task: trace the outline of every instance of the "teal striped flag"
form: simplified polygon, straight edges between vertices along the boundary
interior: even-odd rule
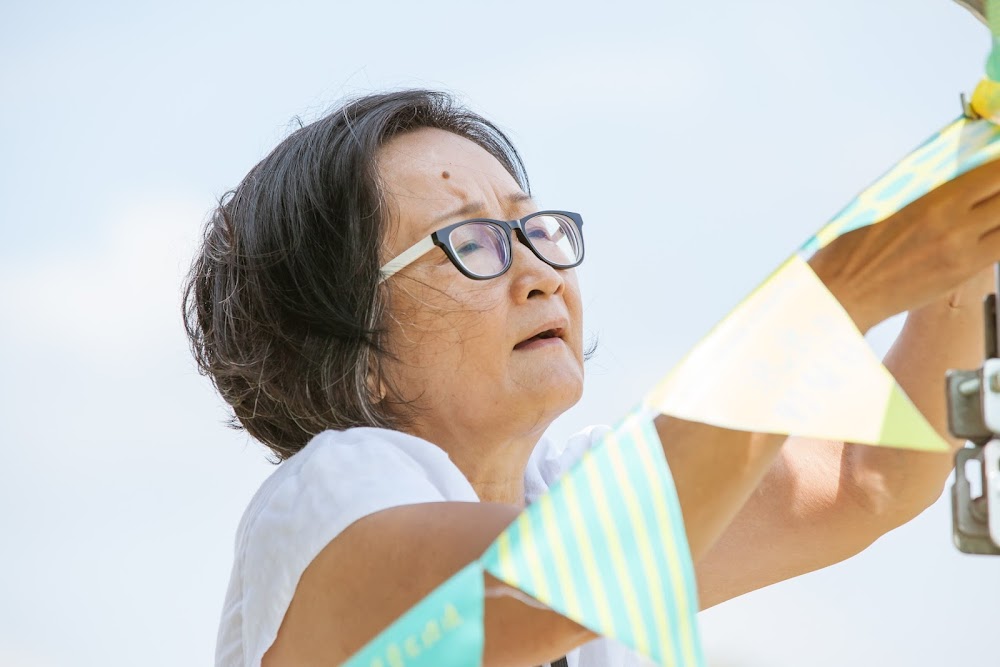
[[[697,627],[698,600],[693,567],[676,493],[657,433],[649,419],[633,414],[606,436],[543,496],[530,506],[502,533],[481,559],[487,571],[512,586],[524,591],[549,607],[601,635],[614,638],[666,667],[697,667],[704,664]]]
[[[482,662],[484,639],[484,575],[482,565],[477,560],[446,581],[401,616],[345,663],[349,667],[479,667]]]

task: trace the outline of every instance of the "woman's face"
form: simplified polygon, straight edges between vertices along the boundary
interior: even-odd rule
[[[390,293],[388,326],[390,347],[398,361],[388,363],[386,372],[401,396],[416,407],[416,434],[442,445],[453,437],[517,438],[538,432],[579,399],[584,384],[580,295],[574,271],[554,269],[537,258],[514,234],[511,269],[499,277],[480,281],[465,277],[438,246],[386,282]],[[470,218],[517,219],[539,209],[498,161],[476,143],[442,130],[423,129],[394,137],[379,153],[379,170],[390,211],[390,232],[383,249],[383,264],[442,226]]]

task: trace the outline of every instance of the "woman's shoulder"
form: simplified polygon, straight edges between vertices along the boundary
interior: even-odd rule
[[[285,526],[284,530],[302,531],[305,520],[314,526],[317,521],[343,529],[351,518],[360,518],[359,511],[369,513],[399,504],[448,500],[476,501],[475,491],[443,450],[423,439],[393,430],[363,427],[339,431],[325,431],[315,436],[307,446],[283,463],[267,478],[251,501],[242,519],[238,538],[248,539],[263,527]],[[298,521],[287,522],[303,512]],[[325,516],[309,516],[321,511]]]
[[[364,517],[389,508],[422,503],[478,500],[473,488],[444,451],[425,440],[396,431],[374,428],[356,428],[343,431],[326,431],[315,436],[306,447],[278,466],[253,497],[241,520],[237,531],[233,568],[220,627],[217,665],[243,665],[245,657],[260,656],[273,640],[302,573],[322,549],[349,526]]]

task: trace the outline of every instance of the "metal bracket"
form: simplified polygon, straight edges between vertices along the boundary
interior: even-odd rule
[[[949,370],[946,379],[949,429],[955,437],[968,440],[972,446],[959,450],[955,456],[955,477],[951,490],[953,521],[953,539],[957,548],[965,553],[1000,555],[1000,352],[998,346],[997,296],[995,292],[984,300],[984,324],[985,360],[982,368],[973,371]],[[968,476],[967,465],[977,461],[981,479],[976,480],[981,491],[974,498],[972,485]]]
[[[982,368],[981,389],[983,419],[986,427],[992,434],[1000,434],[1000,358],[986,359]]]
[[[984,420],[982,400],[982,370],[948,370],[946,377],[948,415],[948,429],[954,437],[968,440],[980,445],[984,444],[993,438],[993,434],[987,427]]]
[[[1000,440],[992,440],[983,447],[963,448],[956,453],[955,483],[952,487],[953,537],[956,547],[964,553],[987,555],[1000,555]],[[966,463],[975,460],[979,461],[982,475],[982,494],[973,499],[971,486],[966,474]]]

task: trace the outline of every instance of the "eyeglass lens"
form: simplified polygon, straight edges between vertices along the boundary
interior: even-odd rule
[[[455,254],[466,270],[477,276],[487,277],[498,274],[508,263],[510,252],[505,230],[494,224],[483,222],[470,222],[451,231],[449,240]]]
[[[509,264],[511,252],[506,231],[497,224],[483,221],[473,221],[452,230],[449,237],[450,244],[465,269],[476,276],[489,277],[500,274]],[[582,252],[582,242],[577,224],[566,216],[551,214],[532,216],[524,224],[525,235],[534,249],[547,261],[557,267],[571,266],[577,262]]]

